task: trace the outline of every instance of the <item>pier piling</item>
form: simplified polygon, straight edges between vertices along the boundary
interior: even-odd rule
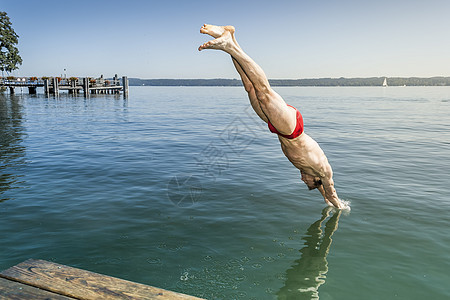
[[[84,95],[85,97],[89,97],[90,93],[89,95],[89,78],[85,77],[84,79],[83,77],[83,87]]]
[[[59,94],[59,89],[58,85],[59,83],[57,79],[58,78],[53,78],[53,94],[56,96],[60,95]]]
[[[127,97],[128,95],[128,80],[127,76],[123,76],[122,79],[123,88],[124,96]]]
[[[36,87],[29,86],[28,88],[29,94],[36,94]]]
[[[49,90],[49,79],[45,79],[44,82],[44,91],[45,95],[47,95],[48,96],[50,91]]]

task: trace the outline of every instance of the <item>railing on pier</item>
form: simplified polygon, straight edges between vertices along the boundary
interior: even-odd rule
[[[44,81],[42,79],[32,80],[29,78],[22,78],[14,79],[0,78],[0,86],[14,86],[18,87],[29,86],[42,86],[44,85]]]

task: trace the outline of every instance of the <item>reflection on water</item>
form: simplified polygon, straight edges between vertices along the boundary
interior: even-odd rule
[[[9,199],[4,196],[5,191],[14,188],[21,175],[18,175],[16,171],[23,164],[24,160],[25,147],[21,145],[24,129],[22,123],[22,107],[19,97],[12,95],[6,95],[0,94],[0,176],[0,202]]]
[[[284,285],[277,293],[279,299],[319,299],[319,294],[318,290],[321,285],[325,283],[328,267],[327,256],[329,252],[332,241],[331,237],[337,228],[340,215],[342,211],[338,211],[328,207],[322,211],[322,217],[309,227],[303,240],[305,240],[305,246],[300,251],[302,255],[300,259],[296,260],[293,266],[286,271],[286,281]],[[324,231],[322,229],[322,224],[330,215],[334,210],[334,212],[325,225]]]

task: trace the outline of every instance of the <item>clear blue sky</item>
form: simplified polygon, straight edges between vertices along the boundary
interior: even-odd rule
[[[175,0],[111,0],[107,1],[87,0],[68,1],[40,0],[0,0],[0,11],[7,12],[19,37],[19,49],[24,63],[15,74],[22,76],[57,76],[67,69],[67,76],[112,76],[116,74],[144,78],[238,78],[227,55],[216,51],[197,51],[198,46],[209,39],[198,32],[203,23],[235,25],[237,31],[236,35],[243,49],[262,66],[269,78],[367,77],[374,76],[450,76],[450,0],[380,0],[376,1],[356,0],[294,0],[290,1],[240,0],[219,1]]]

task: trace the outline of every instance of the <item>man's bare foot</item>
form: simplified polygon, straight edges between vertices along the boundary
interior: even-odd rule
[[[231,46],[234,40],[234,34],[235,30],[233,26],[221,26],[209,25],[205,24],[200,30],[201,33],[210,35],[215,38],[215,39],[205,43],[199,47],[199,51],[206,49],[210,49],[225,50]]]
[[[221,36],[225,33],[226,30],[232,32],[230,33],[234,34],[235,30],[233,26],[219,26],[207,24],[204,24],[200,30],[200,33],[207,34],[215,38],[217,38]]]

